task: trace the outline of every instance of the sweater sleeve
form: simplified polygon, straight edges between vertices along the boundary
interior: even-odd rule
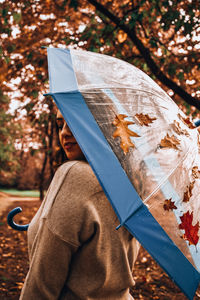
[[[37,238],[37,246],[33,254],[28,274],[27,274],[20,298],[20,300],[53,300],[58,299],[63,287],[67,277],[69,266],[71,259],[72,254],[77,250],[77,246],[65,242],[55,235],[48,227],[44,219],[43,221],[42,228]]]

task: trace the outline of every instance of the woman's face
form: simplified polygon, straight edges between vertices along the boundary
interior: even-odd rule
[[[57,114],[56,120],[59,130],[59,137],[60,143],[65,152],[66,155],[69,160],[81,160],[85,159],[83,154],[80,148],[73,135],[63,117],[60,111],[58,109]]]

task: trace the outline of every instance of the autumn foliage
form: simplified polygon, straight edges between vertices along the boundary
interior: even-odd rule
[[[58,1],[40,0],[36,1],[18,0],[7,0],[0,3],[0,32],[1,36],[0,49],[0,104],[3,108],[3,95],[7,94],[12,98],[19,101],[21,107],[15,112],[18,117],[21,111],[26,112],[25,118],[34,132],[34,138],[39,145],[44,157],[43,161],[45,170],[45,161],[52,161],[51,148],[52,141],[49,137],[52,130],[53,121],[47,115],[52,110],[49,106],[49,101],[44,99],[43,94],[48,91],[48,82],[46,49],[40,47],[69,47],[78,48],[110,55],[124,60],[136,66],[148,74],[162,86],[167,92],[171,92],[174,100],[181,105],[185,112],[190,112],[198,116],[198,112],[185,105],[184,101],[199,108],[199,80],[200,76],[199,59],[199,41],[197,37],[199,25],[199,4],[194,1],[146,1],[142,0],[136,1],[81,0]],[[139,115],[137,121],[150,126],[146,116]],[[185,119],[186,123],[190,124],[190,119]],[[13,143],[16,141],[13,134]],[[12,151],[11,146],[7,153]],[[30,149],[31,153],[36,149]]]
[[[22,93],[17,97],[22,101],[27,98],[34,100],[47,89],[47,70],[46,51],[41,46],[67,47],[71,46],[114,56],[123,59],[145,71],[162,85],[167,91],[172,90],[174,94],[174,99],[178,101],[182,99],[190,104],[199,106],[198,101],[199,97],[198,84],[200,76],[199,61],[199,41],[197,37],[199,24],[199,6],[197,1],[146,1],[142,0],[132,1],[85,0],[53,1],[46,0],[32,1],[17,1],[7,0],[0,3],[1,26],[0,63],[0,88],[4,91],[9,91],[10,87],[6,83],[18,77],[22,80],[14,86]]]

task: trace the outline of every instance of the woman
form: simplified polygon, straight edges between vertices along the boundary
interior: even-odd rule
[[[20,298],[22,300],[46,300],[65,299],[70,300],[77,299],[114,299],[131,299],[129,292],[134,283],[132,275],[132,269],[139,250],[139,244],[128,232],[124,227],[117,231],[115,229],[118,224],[117,218],[101,187],[70,130],[61,114],[58,110],[57,119],[60,142],[67,156],[69,161],[61,166],[56,173],[45,198],[40,208],[30,224],[28,232],[28,239],[30,266]]]

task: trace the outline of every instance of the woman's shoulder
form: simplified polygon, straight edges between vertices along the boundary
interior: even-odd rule
[[[65,175],[65,181],[66,181],[72,186],[76,186],[77,188],[81,186],[82,189],[87,189],[88,191],[92,190],[94,192],[101,190],[101,188],[97,179],[90,165],[85,161],[69,161],[60,166],[56,173],[60,174],[61,176]]]
[[[47,218],[47,222],[52,231],[64,240],[75,244],[79,244],[79,236],[84,227],[84,232],[88,230],[87,236],[91,234],[90,230],[94,228],[88,224],[92,224],[96,217],[96,211],[94,201],[96,193],[102,192],[102,189],[97,179],[90,166],[87,162],[78,161],[71,164],[68,162],[62,165],[57,172],[65,173],[64,179],[60,187],[57,191]]]

